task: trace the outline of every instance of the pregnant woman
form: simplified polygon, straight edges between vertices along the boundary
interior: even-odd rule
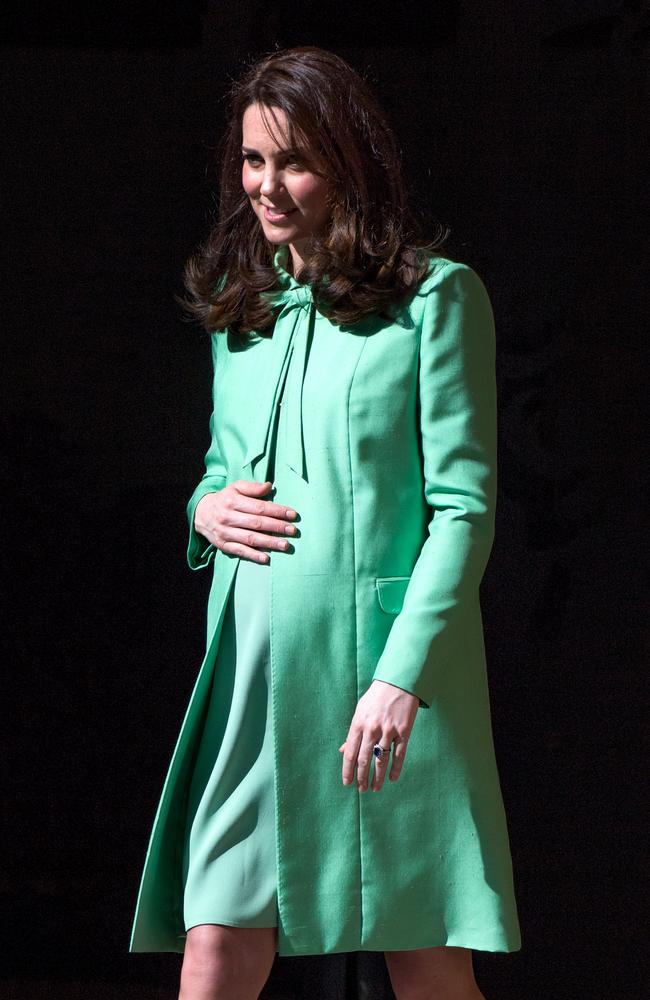
[[[508,952],[520,947],[508,836],[492,738],[479,589],[493,541],[496,485],[495,331],[489,296],[474,269],[440,254],[440,245],[419,235],[405,204],[399,157],[386,117],[357,73],[338,56],[312,46],[275,52],[249,69],[233,90],[230,121],[223,143],[219,219],[208,240],[187,268],[190,307],[211,334],[214,406],[204,473],[188,504],[190,568],[212,567],[206,650],[160,798],[140,886],[130,951],[184,951],[180,1000],[255,1000],[276,957],[383,950],[397,1000],[481,998],[472,970],[472,949]]]

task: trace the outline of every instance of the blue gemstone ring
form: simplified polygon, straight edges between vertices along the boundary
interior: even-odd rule
[[[390,747],[386,748],[380,747],[382,746],[378,743],[373,746],[373,753],[376,758],[381,761],[385,754],[390,753]]]

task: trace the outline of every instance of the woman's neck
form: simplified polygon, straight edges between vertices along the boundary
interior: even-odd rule
[[[299,275],[310,255],[312,245],[312,241],[311,237],[306,237],[293,243],[288,244],[289,250],[289,256],[287,262],[287,270],[294,278],[299,279]]]

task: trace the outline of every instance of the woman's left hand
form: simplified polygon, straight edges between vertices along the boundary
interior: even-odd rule
[[[345,785],[353,783],[356,766],[358,791],[367,791],[370,763],[374,758],[374,771],[371,790],[379,791],[382,787],[388,766],[390,752],[384,754],[381,760],[373,756],[373,746],[378,743],[385,748],[389,748],[394,744],[389,780],[397,781],[403,765],[409,737],[416,717],[420,702],[418,697],[403,689],[384,681],[374,680],[357,705],[346,740],[339,749],[343,756],[342,780]]]

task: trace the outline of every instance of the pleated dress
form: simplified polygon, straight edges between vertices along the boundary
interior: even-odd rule
[[[270,649],[270,565],[240,559],[224,615],[208,709],[198,749],[189,790],[183,852],[183,913],[185,930],[202,923],[216,923],[242,927],[272,927],[278,924],[277,882]],[[279,441],[284,442],[282,397],[284,388],[283,379],[273,420],[267,480],[273,481]]]

